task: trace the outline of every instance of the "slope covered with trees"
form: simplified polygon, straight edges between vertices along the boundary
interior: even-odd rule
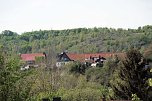
[[[59,52],[67,50],[68,52],[85,53],[106,52],[116,52],[125,51],[131,47],[139,48],[142,52],[152,41],[152,26],[146,25],[148,26],[140,27],[137,29],[125,29],[117,28],[119,29],[107,28],[79,28],[75,29],[59,30],[43,30],[28,32],[23,33],[20,35],[14,32],[7,30],[3,31],[0,35],[0,44],[6,47],[5,48],[5,49],[15,53],[26,53],[43,52],[47,52],[49,47],[52,49],[56,50],[56,52]]]

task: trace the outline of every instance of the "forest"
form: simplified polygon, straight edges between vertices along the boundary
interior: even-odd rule
[[[97,27],[91,28],[79,28],[75,29],[57,30],[42,30],[29,32],[25,32],[20,35],[14,32],[7,30],[1,32],[0,37],[0,45],[3,45],[7,51],[17,53],[29,53],[44,52],[48,53],[49,49],[47,48],[50,48],[54,50],[58,53],[62,52],[63,51],[67,51],[71,53],[89,53],[110,52],[124,52],[130,48],[131,47],[133,47],[139,49],[142,53],[147,46],[152,42],[152,26],[149,25],[141,27],[138,27],[138,29],[124,29],[120,28],[116,29],[112,28],[95,28]]]
[[[141,27],[138,27],[138,29],[124,29],[120,28],[116,29],[112,28],[83,28],[60,30],[42,30],[29,32],[25,32],[19,35],[15,32],[8,30],[1,32],[0,37],[0,101],[42,101],[42,99],[48,99],[48,101],[52,101],[54,97],[61,97],[62,101],[98,101],[121,100],[144,101],[152,101],[152,72],[151,68],[152,58],[152,26],[149,25]],[[55,60],[55,57],[51,56],[47,61],[52,61],[47,63],[47,67],[41,66],[37,68],[32,68],[29,70],[23,71],[19,70],[23,63],[20,60],[19,54],[26,53],[33,53],[46,52],[46,54],[57,54],[63,51],[71,53],[88,53],[111,52],[122,52],[126,54],[126,57],[123,59],[115,57],[107,59],[103,66],[94,68],[87,66],[83,65],[79,62],[75,62],[67,65],[61,68],[51,68],[51,67]]]

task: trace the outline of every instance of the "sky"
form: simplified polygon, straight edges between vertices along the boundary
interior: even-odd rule
[[[38,30],[48,30],[55,29],[59,30],[63,29],[80,28],[78,27],[85,28],[101,27],[116,28],[137,28],[140,26],[148,25],[152,25],[152,0],[0,0],[0,32],[4,30],[10,30],[19,33]]]

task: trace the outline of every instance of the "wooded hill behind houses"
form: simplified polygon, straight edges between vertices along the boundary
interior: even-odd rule
[[[0,97],[0,101],[41,101],[47,99],[51,101],[55,98],[60,98],[64,101],[112,101],[117,100],[148,101],[152,101],[152,72],[150,63],[152,63],[152,26],[148,25],[137,29],[127,29],[97,28],[82,28],[62,30],[44,30],[28,32],[23,33],[20,35],[14,32],[7,30],[3,31],[0,35]],[[73,61],[70,63],[59,68],[53,65],[56,61],[57,55],[62,56],[64,52],[61,51],[67,51],[70,53],[88,53],[109,52],[110,55],[112,52],[125,53],[125,59],[121,59],[116,56],[108,58],[102,64],[92,68],[91,66],[81,62],[77,61]],[[26,52],[31,54],[37,53],[41,56],[47,55],[47,58],[37,58],[33,57],[37,66],[31,66],[31,68],[27,70],[21,70],[21,67],[24,67],[25,63],[18,57],[23,55],[24,52],[28,58],[30,58],[29,54],[27,56]],[[56,54],[62,52],[62,55]],[[92,56],[87,56],[91,59]],[[63,58],[64,61],[68,59]],[[101,58],[99,54],[99,60]],[[42,53],[45,52],[46,54]]]
[[[147,25],[142,27],[138,27],[138,29],[124,29],[120,28],[116,29],[112,28],[99,28],[93,27],[95,28],[79,28],[75,29],[57,30],[42,30],[29,32],[25,32],[20,35],[14,32],[7,30],[1,32],[0,37],[0,45],[2,45],[7,51],[17,53],[27,53],[48,52],[49,48],[54,50],[58,53],[65,50],[71,53],[88,53],[109,52],[124,52],[130,48],[130,47],[134,47],[139,49],[142,53],[146,47],[152,42],[152,27],[151,25]]]

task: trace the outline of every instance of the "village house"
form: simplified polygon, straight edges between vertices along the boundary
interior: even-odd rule
[[[70,53],[63,52],[57,55],[56,67],[61,67],[69,63],[71,63],[75,61],[78,61],[82,63],[83,64],[88,64],[93,67],[100,66],[102,66],[104,63],[108,58],[112,58],[116,55],[120,55],[119,56],[124,53],[107,53],[109,52],[105,53],[107,52],[99,53],[93,53],[89,54],[91,53],[82,54]],[[41,62],[38,62],[36,63],[37,58],[41,57],[46,59],[46,54],[44,53],[33,53],[29,54],[20,54],[21,60],[25,62],[23,70],[25,69],[29,69],[29,67],[38,67],[38,64]]]
[[[70,62],[74,61],[78,61],[82,63],[90,63],[92,67],[96,67],[98,65],[103,65],[103,64],[106,60],[107,58],[111,58],[115,56],[115,55],[119,55],[123,53],[99,53],[85,54],[81,54],[69,53],[63,52],[57,56],[58,60],[57,59],[56,65],[57,67],[61,67]]]
[[[25,62],[24,66],[21,68],[22,70],[27,69],[29,69],[29,67],[36,67],[39,65],[36,63],[36,59],[39,60],[39,58],[44,59],[46,58],[46,54],[44,53],[33,53],[29,54],[20,54],[21,61]]]
[[[56,67],[61,67],[73,61],[65,52],[61,52],[63,53],[57,55],[57,58]]]

